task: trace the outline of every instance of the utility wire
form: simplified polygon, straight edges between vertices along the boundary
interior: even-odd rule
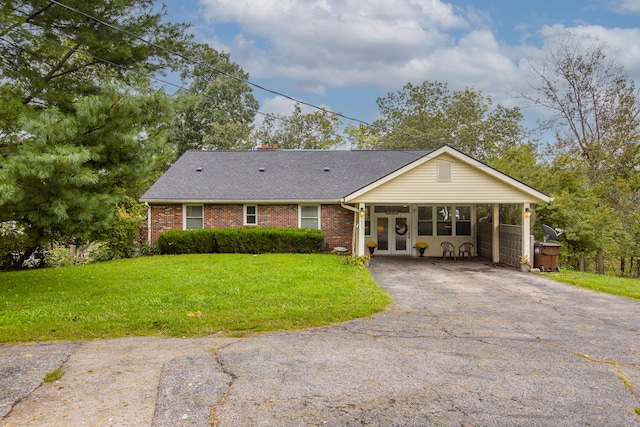
[[[308,102],[297,99],[291,96],[275,90],[273,90],[249,80],[240,78],[217,68],[197,58],[192,58],[180,53],[147,40],[129,31],[104,21],[78,9],[64,4],[56,0],[49,0],[54,4],[73,12],[81,15],[114,30],[128,35],[138,40],[151,46],[178,57],[190,63],[203,66],[220,74],[263,91],[286,98],[299,104],[305,105],[323,112],[376,129],[379,129],[389,133],[389,129],[368,122],[363,120],[345,115],[341,113],[332,111]],[[441,144],[443,142],[423,137],[425,136],[414,135],[403,132],[396,131],[396,133],[412,138],[420,139]]]
[[[125,66],[97,56],[90,53],[82,49],[78,49],[77,53],[120,69],[126,72],[136,74],[142,77],[142,73],[134,69],[125,67]],[[272,113],[266,113],[257,109],[252,108],[245,105],[243,109],[253,112],[256,114],[266,117],[271,117],[282,122],[292,123],[292,120],[285,116]],[[181,85],[150,75],[144,75],[150,79],[188,92],[189,89]],[[34,57],[35,53],[6,39],[4,36],[0,36],[0,39],[12,45],[24,53]],[[352,143],[357,142],[351,136],[344,134],[339,134],[331,131],[329,134],[348,141]],[[65,49],[69,47],[50,40],[45,40],[48,44]],[[66,37],[64,34],[56,33],[62,37]],[[151,92],[150,88],[147,92]]]

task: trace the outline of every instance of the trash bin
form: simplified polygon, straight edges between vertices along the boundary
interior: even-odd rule
[[[534,242],[534,268],[538,268],[542,271],[559,271],[558,263],[558,259],[561,246],[560,244],[545,242]]]

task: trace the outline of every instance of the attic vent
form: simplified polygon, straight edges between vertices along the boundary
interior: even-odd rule
[[[260,167],[262,168],[259,168],[260,173],[261,172],[265,172],[265,168],[264,167]]]
[[[446,161],[439,161],[438,164],[438,181],[445,182],[450,182],[451,180],[451,163]]]
[[[196,170],[198,172],[200,172],[204,169],[201,167],[197,167]]]
[[[325,171],[323,172],[329,172],[330,170],[330,168],[329,167],[325,167],[323,170]]]

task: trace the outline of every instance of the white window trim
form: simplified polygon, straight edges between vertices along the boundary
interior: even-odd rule
[[[187,230],[187,206],[200,206],[202,209],[202,228],[204,228],[204,205],[202,204],[183,204],[183,213],[182,218],[183,222],[182,227],[183,230]]]
[[[300,204],[302,205],[298,205],[298,228],[302,228],[302,208],[310,206],[317,207],[318,219],[318,229],[321,229],[321,205],[317,204]]]
[[[470,218],[464,221],[469,222],[472,229],[474,222],[473,217],[474,205],[465,204],[457,205],[454,204],[450,205],[429,205],[419,204],[418,207],[428,207],[432,209],[432,235],[427,236],[421,235],[418,237],[469,237],[474,234],[472,230],[470,235],[459,235],[457,231],[457,223],[458,221],[455,217],[455,212],[461,208],[470,208]],[[451,235],[444,235],[440,236],[437,234],[438,218],[438,212],[437,207],[447,207],[453,212],[451,221],[452,233]],[[419,222],[417,214],[416,217],[416,228]],[[417,227],[416,232],[417,234]]]
[[[258,224],[258,205],[256,204],[247,204],[243,206],[243,225],[248,226],[257,226]],[[255,223],[248,223],[247,220],[247,208],[250,207],[254,207],[255,209],[255,214],[251,214],[255,216]]]

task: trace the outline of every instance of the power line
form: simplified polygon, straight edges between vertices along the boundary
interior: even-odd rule
[[[308,102],[297,99],[291,96],[258,84],[247,79],[243,79],[215,67],[208,63],[202,61],[198,58],[192,58],[180,53],[147,40],[129,31],[104,21],[78,9],[64,4],[56,0],[49,0],[54,4],[73,12],[81,15],[114,30],[128,35],[155,48],[176,56],[190,63],[194,63],[203,66],[220,74],[263,91],[288,99],[302,105],[305,105],[323,112],[340,117],[346,120],[359,123],[368,127],[384,131],[389,132],[389,129],[368,122],[363,120],[345,115],[341,113],[332,111]],[[442,142],[417,135],[410,134],[395,130],[396,133],[412,138],[420,139],[431,142],[442,144]]]
[[[136,70],[92,54],[82,49],[78,49],[77,52],[78,53],[93,59],[118,68],[126,72],[133,73],[142,76],[142,73]],[[287,117],[272,113],[267,113],[244,105],[242,108],[263,116],[266,117],[271,117],[282,122],[287,122],[292,123],[292,120]],[[150,75],[145,75],[145,77],[188,92],[189,89],[181,85]],[[21,46],[15,44],[8,40],[4,36],[0,36],[0,40],[2,40],[13,45],[15,48],[21,50],[23,53],[34,56],[34,52],[28,50]],[[339,134],[331,131],[329,134],[339,138],[347,140],[353,143],[354,139],[352,137],[345,134]],[[69,47],[50,40],[45,40],[45,42],[51,45],[65,49]],[[67,37],[63,34],[57,33],[60,37]]]

